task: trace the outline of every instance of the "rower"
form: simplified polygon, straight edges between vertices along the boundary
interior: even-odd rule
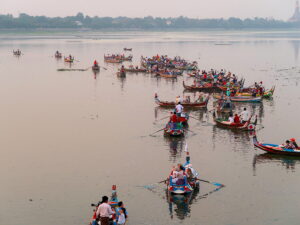
[[[286,145],[285,143],[284,148],[289,149],[295,149],[295,146],[288,140],[286,140]]]
[[[177,116],[180,117],[181,116],[181,112],[182,113],[184,108],[183,107],[179,101],[178,104],[177,103],[175,110],[176,108]]]
[[[125,71],[125,69],[123,64],[120,71],[122,73],[126,72]]]
[[[114,212],[111,207],[108,203],[108,198],[107,196],[103,196],[102,199],[102,201],[98,208],[96,212],[96,217],[99,218],[100,218],[101,224],[102,225],[109,225],[109,220],[110,216],[114,214]]]
[[[179,96],[177,96],[175,101],[177,105],[179,102],[181,102],[181,97]]]
[[[299,148],[296,142],[295,138],[291,138],[290,140],[292,144],[293,144],[296,149],[298,149]]]
[[[176,116],[176,111],[174,111],[171,116],[170,119],[169,123],[170,122],[173,123],[177,123],[178,121],[177,114]]]
[[[97,67],[98,67],[98,63],[95,59],[94,61],[94,66]]]
[[[242,111],[240,116],[242,120],[242,121],[240,122],[245,123],[249,120],[249,113],[245,107],[243,111]]]

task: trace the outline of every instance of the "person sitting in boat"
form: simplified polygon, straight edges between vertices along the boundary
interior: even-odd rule
[[[286,142],[284,146],[284,148],[289,149],[295,149],[295,147],[292,142],[291,142],[288,140],[286,140]]]
[[[169,122],[173,123],[177,123],[178,122],[178,118],[176,114],[176,111],[174,111],[171,116]]]
[[[245,107],[244,110],[241,112],[240,117],[242,121],[240,122],[245,123],[249,120],[249,113]]]
[[[118,216],[117,225],[125,225],[126,221],[125,214],[122,209],[119,209],[118,214]]]
[[[235,114],[234,119],[234,123],[239,124],[240,124],[240,119],[238,115],[239,114]]]
[[[232,114],[230,114],[228,120],[230,124],[234,123],[234,119]]]
[[[294,146],[297,150],[299,147],[296,142],[295,138],[291,138],[290,141]]]
[[[183,185],[184,183],[184,178],[185,174],[184,171],[184,167],[180,164],[178,164],[176,168],[173,172],[172,177],[172,182],[177,185]]]
[[[190,96],[186,96],[185,102],[188,103],[190,103]]]
[[[183,107],[181,104],[181,102],[177,102],[179,103],[177,104],[175,110],[176,108],[177,116],[180,117],[181,117],[181,113],[182,113],[184,108]]]

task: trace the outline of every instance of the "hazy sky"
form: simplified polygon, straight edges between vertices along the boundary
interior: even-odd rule
[[[218,18],[222,17],[227,18],[232,16],[242,18],[251,17],[272,17],[276,19],[288,19],[293,14],[295,5],[295,0],[1,0],[0,14],[9,14],[17,15],[22,12],[32,15],[60,16],[75,15],[78,11],[91,16],[110,16],[114,17],[118,16],[141,17],[150,15],[156,17],[156,16],[165,17],[176,17],[181,15],[196,18]]]

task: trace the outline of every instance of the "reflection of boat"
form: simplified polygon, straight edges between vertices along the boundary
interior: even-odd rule
[[[206,108],[208,103],[209,97],[208,95],[207,98],[202,102],[188,102],[182,101],[181,104],[183,107],[188,108]],[[164,107],[174,107],[176,106],[176,102],[172,102],[164,101],[159,100],[157,93],[155,96],[155,101],[159,106]]]
[[[251,116],[249,119],[246,123],[232,123],[225,119],[221,118],[216,118],[215,112],[214,114],[214,120],[217,126],[220,127],[228,129],[238,130],[243,131],[251,131],[255,130],[256,125],[257,121],[257,116],[254,123],[251,123]]]
[[[296,165],[296,164],[300,164],[300,158],[298,157],[292,156],[278,155],[267,153],[262,153],[264,154],[255,155],[253,161],[253,167],[255,170],[256,165],[260,164],[265,163],[275,162],[276,164],[280,163],[287,169],[289,169],[294,170]]]
[[[113,185],[112,188],[112,194],[109,202],[108,203],[111,207],[111,208],[117,213],[113,215],[112,218],[109,219],[109,224],[112,225],[117,225],[117,219],[116,215],[120,209],[120,207],[118,205],[119,201],[117,195],[116,189],[116,185]],[[98,219],[96,217],[96,212],[100,203],[100,202],[97,204],[93,204],[91,205],[95,207],[93,215],[90,222],[90,225],[98,225]]]
[[[263,143],[258,142],[256,135],[254,135],[253,138],[253,142],[254,146],[260,149],[269,153],[281,155],[287,155],[296,156],[300,156],[300,149],[288,149],[283,147],[283,146],[275,144]]]

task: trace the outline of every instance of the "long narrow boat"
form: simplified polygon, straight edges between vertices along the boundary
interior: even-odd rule
[[[183,125],[182,123],[173,123],[169,122],[164,129],[164,134],[167,136],[175,137],[179,137],[184,136],[184,132]]]
[[[122,77],[126,77],[126,72],[125,71],[121,72],[123,71],[118,71],[117,74],[117,76]]]
[[[253,142],[254,146],[260,149],[269,153],[282,155],[299,156],[300,156],[300,149],[288,149],[283,147],[283,146],[275,144],[263,143],[258,142],[256,135],[254,135],[253,138]]]
[[[137,68],[124,68],[125,72],[138,73],[140,72],[143,73],[147,72],[147,69],[141,68],[135,69]]]
[[[93,71],[100,71],[100,66],[98,65],[93,65],[92,68]]]
[[[246,96],[234,96],[229,99],[233,102],[242,102],[247,103],[245,102],[254,103],[258,103],[262,102],[262,97],[258,97]],[[220,99],[219,100],[223,98],[224,97],[220,95],[216,95],[216,94],[212,96],[216,99]]]
[[[65,62],[72,63],[74,62],[74,58],[66,57],[64,59]]]
[[[251,116],[249,119],[246,123],[231,123],[228,121],[221,118],[216,118],[216,116],[214,112],[213,117],[215,122],[218,127],[220,127],[228,129],[244,131],[254,131],[256,127],[257,122],[257,118],[256,116],[255,122],[251,123]]]
[[[248,89],[241,89],[240,91],[236,93],[236,96],[252,96],[252,94],[250,90]],[[264,92],[262,97],[265,98],[271,98],[273,95],[275,90],[275,86],[274,86],[269,90],[267,90]],[[260,96],[259,94],[256,96]]]
[[[58,52],[55,53],[55,58],[59,59],[62,58],[62,53]]]
[[[14,51],[13,49],[13,54],[16,56],[20,56],[22,54],[20,50]]]
[[[171,173],[168,179],[167,180],[167,190],[172,194],[179,194],[181,195],[188,194],[199,188],[199,181],[198,177],[199,175],[197,171],[193,168],[191,163],[189,154],[187,151],[186,161],[184,165],[183,166],[185,170],[185,171],[190,170],[191,174],[192,174],[192,178],[188,178],[186,171],[183,179],[179,179],[175,180],[172,176],[173,171],[171,171]]]
[[[123,61],[124,60],[112,58],[106,58],[103,60],[107,63],[122,63]]]
[[[113,225],[117,225],[117,218],[116,213],[117,215],[120,209],[120,207],[118,205],[119,201],[117,196],[116,185],[113,185],[112,188],[112,194],[109,202],[108,203],[115,212],[116,212],[109,221],[109,224]],[[96,204],[92,204],[93,207],[95,207],[94,212],[89,224],[92,225],[99,225],[98,220],[96,217],[96,213],[98,208],[100,204],[100,203]]]
[[[132,51],[132,48],[125,48],[127,47],[123,48],[124,51]]]
[[[177,76],[179,75],[166,73],[162,72],[158,72],[160,73],[156,73],[156,76],[167,78],[177,78]]]
[[[213,92],[217,92],[221,90],[216,86],[214,86],[214,85],[210,83],[206,83],[206,84],[200,86],[194,85],[190,85],[190,86],[185,84],[184,80],[183,82],[183,86],[185,90],[192,91],[202,91]]]
[[[207,96],[207,98],[202,102],[185,102],[181,102],[181,105],[186,108],[206,108],[209,100],[209,96]],[[157,104],[162,107],[174,107],[176,106],[176,102],[172,101],[173,102],[163,101],[159,100],[158,95],[155,95],[155,100],[156,104]]]

